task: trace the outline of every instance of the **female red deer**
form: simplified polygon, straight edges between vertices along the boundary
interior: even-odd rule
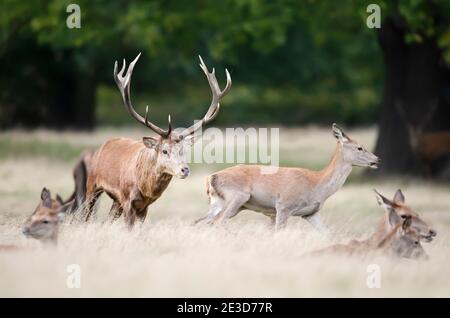
[[[303,256],[318,256],[334,254],[350,256],[365,256],[371,253],[378,253],[389,256],[411,258],[429,258],[420,243],[421,238],[429,240],[428,236],[436,236],[435,232],[431,230],[425,231],[426,237],[424,234],[424,228],[430,229],[419,217],[415,212],[403,204],[404,198],[399,189],[395,196],[394,201],[389,200],[376,191],[375,191],[378,203],[387,212],[382,218],[376,231],[368,240],[353,240],[347,244],[338,244],[307,253]]]
[[[32,215],[28,217],[23,226],[22,231],[25,236],[40,240],[45,243],[52,243],[56,245],[60,223],[63,221],[65,215],[71,208],[75,199],[75,198],[64,202],[58,194],[55,199],[52,199],[50,191],[44,187],[41,193],[41,199],[38,205]]]
[[[278,230],[286,225],[289,216],[301,216],[311,223],[314,227],[320,230],[325,228],[319,212],[327,198],[333,194],[342,187],[352,170],[353,165],[374,168],[378,168],[379,158],[367,150],[361,145],[347,135],[334,123],[332,127],[333,134],[337,141],[336,150],[329,164],[322,171],[312,171],[307,169],[286,167],[280,168],[274,173],[262,173],[264,166],[258,165],[240,165],[225,169],[213,174],[207,178],[207,194],[210,200],[210,207],[207,215],[196,222],[219,223],[236,215],[242,210],[247,209],[260,212],[270,217]]]
[[[125,138],[117,138],[106,141],[93,156],[91,170],[88,177],[86,197],[87,199],[85,221],[89,219],[92,213],[94,204],[102,192],[106,192],[114,201],[110,214],[113,220],[118,218],[123,212],[127,225],[132,228],[137,218],[143,222],[147,213],[147,207],[161,196],[173,177],[186,178],[190,172],[187,163],[186,150],[193,142],[193,134],[204,125],[212,121],[218,115],[221,99],[229,92],[232,83],[230,75],[226,69],[227,83],[225,89],[221,92],[216,78],[214,69],[210,74],[200,56],[200,66],[206,76],[212,91],[212,100],[208,110],[202,119],[180,133],[173,131],[171,126],[170,115],[168,129],[162,129],[148,120],[148,107],[144,118],[137,113],[132,105],[130,97],[130,83],[133,69],[140,56],[140,53],[129,66],[124,76],[125,60],[121,69],[118,73],[117,61],[114,68],[114,77],[123,99],[124,104],[128,112],[135,120],[157,133],[158,137],[145,137],[138,141]]]

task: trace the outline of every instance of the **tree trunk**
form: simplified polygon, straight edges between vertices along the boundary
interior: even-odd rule
[[[448,109],[449,99],[445,94],[450,82],[447,70],[444,65],[441,52],[436,43],[436,39],[426,39],[421,43],[409,44],[405,42],[405,29],[393,17],[385,20],[378,34],[378,40],[383,53],[385,68],[384,90],[382,100],[381,115],[379,123],[379,133],[375,153],[381,157],[382,163],[378,169],[372,174],[395,175],[424,175],[426,171],[424,164],[411,149],[405,118],[401,116],[396,105],[401,105],[409,121],[418,126],[430,112],[430,107],[434,101],[439,104],[427,123],[425,131],[440,130],[448,130],[450,126],[449,113]]]

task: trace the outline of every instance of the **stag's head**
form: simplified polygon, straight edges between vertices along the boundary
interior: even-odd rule
[[[222,98],[229,92],[232,82],[228,70],[226,70],[227,82],[224,90],[221,90],[217,81],[214,68],[210,73],[200,55],[200,66],[207,78],[212,92],[212,100],[208,110],[202,119],[197,121],[190,127],[180,132],[175,132],[172,128],[170,114],[168,117],[168,129],[163,129],[151,122],[148,118],[149,111],[147,105],[145,117],[143,117],[137,113],[132,105],[130,95],[130,85],[133,69],[140,56],[140,53],[130,64],[125,74],[125,69],[126,65],[124,60],[120,72],[116,61],[114,71],[114,78],[122,96],[125,107],[131,116],[140,123],[144,125],[159,135],[155,137],[143,137],[143,143],[149,149],[156,151],[156,158],[158,167],[165,173],[182,178],[186,178],[190,172],[187,162],[187,153],[188,149],[193,143],[195,134],[200,128],[213,120],[218,115]]]
[[[50,191],[45,188],[42,189],[40,201],[34,212],[25,222],[23,226],[22,231],[25,236],[40,240],[44,242],[56,242],[59,225],[64,219],[65,212],[71,203],[64,204],[61,198],[57,194],[56,199],[52,199]]]
[[[438,105],[438,100],[432,100],[427,103],[427,107],[428,111],[424,114],[419,122],[415,123],[408,119],[407,113],[401,101],[395,101],[395,107],[399,115],[404,122],[408,133],[408,138],[410,147],[413,152],[417,151],[422,145],[423,136],[425,127],[430,121],[433,117],[439,104]]]
[[[377,200],[380,206],[382,206],[387,213],[393,212],[401,219],[405,219],[409,218],[411,223],[410,228],[415,230],[421,238],[430,243],[437,234],[437,232],[432,228],[423,220],[420,217],[412,208],[405,204],[405,196],[399,188],[396,192],[392,201],[388,199],[376,191]]]
[[[356,166],[369,167],[373,169],[377,168],[380,161],[378,157],[369,151],[363,146],[354,140],[349,137],[340,127],[333,123],[332,127],[333,135],[338,141],[341,146],[343,159],[346,162]]]

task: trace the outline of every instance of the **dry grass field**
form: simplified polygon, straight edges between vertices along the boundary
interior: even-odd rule
[[[337,297],[375,297],[450,296],[450,185],[429,183],[422,180],[365,180],[361,168],[356,168],[343,188],[326,202],[322,213],[333,234],[329,237],[325,237],[300,218],[291,218],[285,230],[275,233],[268,229],[268,219],[254,212],[244,211],[223,227],[193,226],[192,222],[206,213],[208,205],[204,187],[204,177],[221,166],[194,164],[192,176],[184,180],[174,179],[162,197],[150,207],[146,223],[129,233],[121,220],[113,225],[103,223],[111,203],[110,198],[102,197],[96,218],[88,224],[67,223],[61,228],[58,246],[43,246],[38,242],[24,237],[21,233],[21,223],[35,209],[43,185],[50,188],[53,194],[59,193],[66,198],[73,189],[72,168],[81,149],[98,146],[110,136],[128,136],[138,138],[147,132],[143,130],[119,130],[101,129],[93,134],[85,133],[36,131],[32,132],[13,131],[0,133],[0,244],[14,244],[20,248],[15,251],[0,251],[0,297],[48,296],[67,297],[123,296],[128,297]],[[427,261],[395,260],[379,257],[362,259],[334,256],[315,258],[302,258],[302,253],[337,242],[345,242],[353,238],[364,238],[371,234],[383,212],[377,204],[372,191],[374,187],[391,198],[397,188],[402,188],[408,203],[437,230],[438,234],[433,242],[423,244],[431,259]],[[311,127],[303,129],[280,129],[281,148],[280,157],[283,165],[299,165],[316,169],[327,163],[336,145],[330,130]],[[371,150],[375,139],[375,129],[359,129],[348,133]],[[367,288],[367,266],[376,263],[381,267],[381,288]],[[81,271],[81,288],[67,288],[68,264],[79,264]]]

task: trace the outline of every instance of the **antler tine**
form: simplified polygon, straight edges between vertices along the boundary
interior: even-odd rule
[[[226,68],[226,74],[227,82],[225,88],[221,91],[217,80],[215,74],[215,68],[213,68],[211,74],[209,71],[201,56],[199,55],[200,64],[199,64],[202,70],[206,76],[210,87],[212,92],[212,98],[210,106],[208,110],[202,119],[190,127],[185,130],[182,134],[183,136],[187,136],[193,133],[201,127],[206,124],[213,120],[218,114],[220,109],[220,102],[223,97],[228,93],[232,85],[231,76]]]
[[[166,137],[170,135],[172,131],[172,120],[169,113],[167,120],[168,121],[167,130],[163,130],[160,128],[156,126],[157,128],[162,130],[163,132],[164,133],[160,134],[161,136]],[[150,127],[153,125],[154,127],[155,125],[148,121],[148,104],[145,108],[145,125],[151,129],[153,130],[154,129]]]
[[[169,121],[169,129],[166,131],[152,123],[148,119],[148,105],[147,107],[145,119],[135,111],[134,107],[132,106],[130,94],[130,86],[132,73],[135,65],[140,57],[141,53],[139,53],[135,59],[130,63],[126,72],[124,76],[126,65],[125,59],[123,59],[123,64],[121,69],[118,73],[118,64],[116,60],[114,67],[114,78],[117,85],[121,93],[124,104],[127,110],[132,117],[137,121],[142,124],[151,129],[156,133],[163,137],[169,136],[171,132],[171,126]]]

